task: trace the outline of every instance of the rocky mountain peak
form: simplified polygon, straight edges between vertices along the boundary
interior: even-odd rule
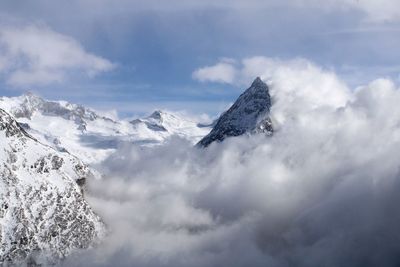
[[[248,89],[243,92],[231,107],[220,116],[211,132],[198,143],[199,146],[205,147],[215,141],[221,141],[228,137],[242,135],[248,132],[248,134],[261,132],[270,135],[273,131],[271,120],[269,116],[272,103],[267,84],[257,77]]]
[[[256,85],[262,86],[266,86],[266,85],[262,80],[260,77],[256,77],[256,78],[252,83],[251,87],[258,86]]]
[[[149,118],[158,119],[156,120],[161,120],[163,115],[163,112],[160,110],[155,110],[149,117]]]
[[[31,91],[28,91],[26,92],[21,96],[28,100],[33,100],[33,101],[37,100],[41,102],[43,101],[43,99]]]

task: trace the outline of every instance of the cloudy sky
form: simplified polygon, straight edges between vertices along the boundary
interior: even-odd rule
[[[105,177],[100,180],[89,180],[87,200],[104,220],[111,232],[98,247],[72,255],[62,263],[66,266],[194,266],[270,266],[277,267],[300,266],[379,266],[398,267],[400,260],[400,216],[398,206],[400,195],[400,108],[399,72],[400,68],[400,2],[396,0],[202,0],[119,0],[34,0],[2,0],[0,6],[0,94],[17,96],[28,89],[50,99],[63,99],[101,109],[117,109],[121,115],[150,112],[154,108],[182,109],[196,113],[203,112],[214,115],[223,110],[259,75],[268,83],[273,101],[271,113],[274,129],[273,138],[257,135],[232,138],[203,149],[195,148],[185,140],[171,138],[165,145],[152,148],[139,148],[132,144],[122,146],[98,167]]]
[[[396,0],[290,0],[286,1],[268,0],[163,1],[119,0],[78,0],[64,1],[42,0],[33,1],[5,0],[0,2],[0,94],[10,96],[29,90],[51,99],[64,99],[102,109],[117,109],[121,114],[146,113],[155,108],[183,109],[195,112],[218,113],[234,100],[255,75],[261,75],[281,62],[305,59],[339,75],[352,89],[380,77],[389,77],[397,83],[399,79],[400,57],[398,50],[400,43],[400,3]]]

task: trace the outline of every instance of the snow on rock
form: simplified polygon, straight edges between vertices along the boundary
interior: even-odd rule
[[[89,247],[103,236],[105,232],[105,228],[101,220],[93,211],[84,199],[82,187],[86,179],[92,175],[90,169],[78,159],[66,152],[59,152],[41,143],[26,132],[11,115],[0,108],[0,141],[2,145],[0,149],[0,265],[14,264],[18,265],[25,261],[31,264],[47,264],[56,262],[64,257],[74,250]]]
[[[271,107],[271,99],[268,86],[258,76],[249,88],[243,93],[239,97],[236,101],[227,111],[223,113],[217,121],[211,132],[198,143],[199,146],[205,147],[216,141],[222,141],[228,137],[254,133],[265,133],[269,135],[273,134],[272,122],[269,115]]]

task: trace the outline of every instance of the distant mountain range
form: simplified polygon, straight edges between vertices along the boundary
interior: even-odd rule
[[[125,120],[118,120],[100,115],[95,111],[80,105],[73,104],[63,101],[49,101],[30,93],[21,96],[9,98],[5,97],[0,98],[0,107],[13,115],[23,128],[31,135],[45,144],[59,151],[69,151],[87,163],[98,163],[109,155],[120,145],[127,142],[145,146],[160,145],[173,135],[177,135],[190,141],[194,144],[211,130],[210,126],[200,124],[192,119],[177,113],[162,111],[156,111],[148,117],[136,119],[131,121]]]

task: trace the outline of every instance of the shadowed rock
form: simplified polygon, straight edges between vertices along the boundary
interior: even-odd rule
[[[206,147],[215,141],[221,142],[228,137],[254,133],[265,133],[269,135],[273,134],[273,129],[271,120],[269,116],[271,107],[271,99],[268,86],[258,76],[249,88],[243,93],[239,97],[233,105],[227,111],[223,113],[217,121],[211,132],[198,143],[198,146],[202,147]]]

